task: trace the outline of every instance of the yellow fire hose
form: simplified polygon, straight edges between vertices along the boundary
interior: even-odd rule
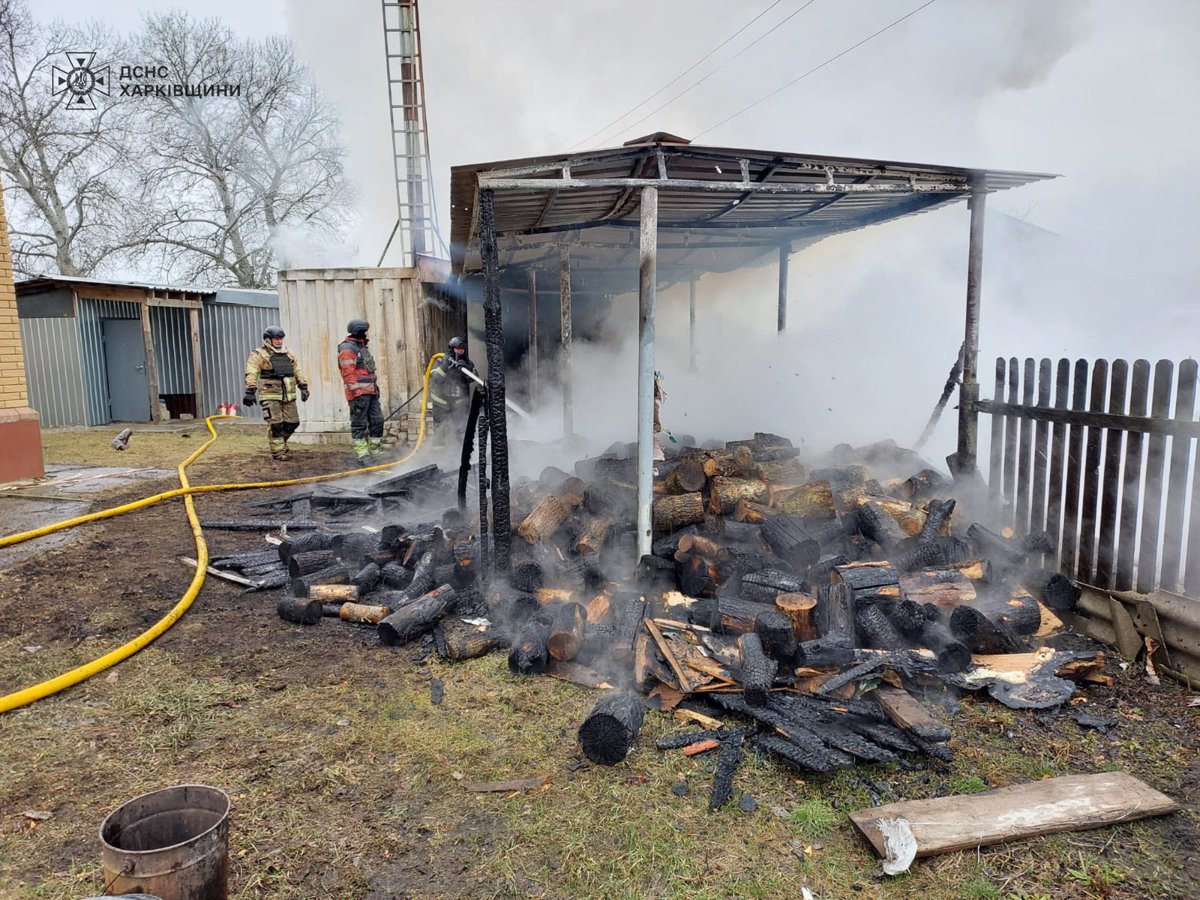
[[[433,367],[444,354],[439,353],[431,357],[424,376],[420,419],[416,444],[406,456],[392,462],[325,475],[265,482],[191,486],[185,470],[214,443],[218,436],[212,421],[235,416],[219,415],[207,417],[205,423],[211,437],[179,465],[177,470],[181,488],[154,495],[116,507],[67,520],[37,529],[0,538],[0,547],[9,546],[100,519],[116,516],[179,496],[183,497],[196,548],[197,566],[188,588],[173,608],[155,624],[125,644],[94,660],[39,684],[0,697],[0,714],[14,710],[61,691],[112,667],[145,647],[170,628],[189,609],[205,582],[209,553],[191,495],[198,493],[278,487],[326,481],[390,468],[408,462],[419,450],[425,437],[429,382]]]

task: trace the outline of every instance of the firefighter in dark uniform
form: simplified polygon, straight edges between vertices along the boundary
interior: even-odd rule
[[[369,322],[361,319],[352,319],[347,326],[348,335],[338,346],[338,364],[350,410],[351,432],[356,463],[360,466],[371,465],[372,457],[382,453],[383,445],[384,419],[380,403],[375,361],[368,347]]]
[[[302,402],[309,399],[308,382],[294,354],[283,347],[285,332],[279,325],[270,325],[263,331],[264,344],[251,352],[246,363],[243,404],[246,408],[261,403],[264,420],[268,426],[269,449],[275,460],[289,460],[288,440],[297,428],[300,421],[296,402],[297,394]]]
[[[430,396],[441,442],[453,444],[462,440],[470,409],[472,389],[476,385],[464,372],[476,372],[475,366],[468,356],[466,341],[458,336],[449,339],[447,352],[432,371],[430,382]]]

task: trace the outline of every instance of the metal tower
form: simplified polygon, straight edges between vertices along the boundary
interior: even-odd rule
[[[417,255],[434,253],[439,240],[433,196],[433,182],[429,149],[417,0],[382,0],[394,171],[398,216],[388,247],[398,232],[402,254],[409,265],[415,265]]]

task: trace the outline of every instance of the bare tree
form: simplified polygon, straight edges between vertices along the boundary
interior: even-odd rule
[[[70,92],[52,92],[52,72],[55,66],[67,67],[69,51],[96,51],[98,60],[117,58],[118,41],[97,26],[84,30],[35,24],[21,0],[0,0],[0,167],[6,180],[14,269],[24,276],[52,272],[68,275],[89,275],[101,270],[109,259],[129,246],[124,225],[128,218],[124,202],[124,170],[128,163],[124,107],[102,97],[95,110],[65,108]]]
[[[147,164],[142,196],[144,252],[159,254],[162,266],[190,281],[260,287],[273,285],[276,266],[273,242],[286,230],[301,228],[332,236],[343,221],[349,198],[343,173],[335,119],[287,40],[239,41],[232,31],[215,20],[198,21],[180,12],[148,17],[137,57],[168,68],[174,80],[191,85],[233,85],[240,88],[235,96],[176,96],[148,99],[142,109],[142,157]]]

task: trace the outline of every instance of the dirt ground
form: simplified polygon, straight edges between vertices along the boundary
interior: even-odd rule
[[[914,760],[801,779],[768,761],[750,760],[737,775],[737,789],[754,796],[755,810],[706,810],[713,760],[654,751],[654,739],[682,729],[665,713],[649,712],[635,751],[619,767],[594,767],[582,757],[573,733],[596,695],[572,684],[510,675],[501,654],[462,664],[445,664],[424,644],[392,649],[379,646],[373,630],[327,620],[314,629],[284,624],[274,613],[275,597],[209,578],[194,607],[158,641],[122,664],[70,690],[0,718],[0,897],[76,898],[102,892],[98,828],[107,812],[138,793],[196,781],[221,787],[232,796],[231,896],[240,898],[565,897],[799,897],[806,886],[816,897],[1037,898],[1194,898],[1200,894],[1200,705],[1176,684],[1149,687],[1140,671],[1109,662],[1116,686],[1083,688],[1076,704],[1117,720],[1108,734],[1081,728],[1067,712],[1014,712],[984,697],[925,697],[951,723],[956,760],[950,765]],[[28,686],[115,648],[158,619],[182,594],[192,573],[177,557],[195,555],[181,501],[173,501],[83,528],[78,541],[17,562],[0,573],[0,694]],[[877,802],[965,793],[1054,775],[1127,769],[1185,805],[1180,815],[918,861],[906,876],[887,880],[844,814]],[[344,452],[309,450],[287,468],[241,446],[193,466],[194,484],[333,471],[344,466]],[[198,497],[200,517],[238,518],[267,492]],[[547,786],[525,794],[470,793],[464,782],[550,775]],[[214,554],[264,546],[257,534],[208,532]],[[97,502],[106,507],[173,485],[148,481]],[[156,465],[174,466],[185,454],[164,439]],[[435,681],[445,689],[440,705],[430,695]]]

